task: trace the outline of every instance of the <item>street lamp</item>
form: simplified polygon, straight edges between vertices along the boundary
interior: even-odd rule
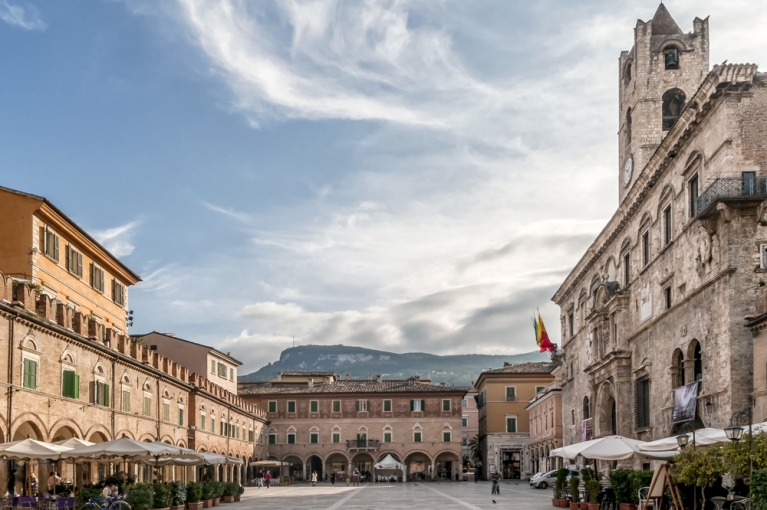
[[[735,413],[731,416],[730,425],[723,430],[729,440],[737,442],[741,439],[744,433],[743,425],[748,424],[749,444],[750,476],[753,476],[753,445],[752,422],[752,413],[753,401],[751,397],[749,397],[746,409]]]
[[[726,427],[725,426],[724,431],[728,439],[732,441],[737,442],[742,438],[744,431],[743,427],[735,425],[730,425]]]
[[[680,434],[676,438],[677,443],[681,449],[686,447],[689,443],[691,438],[689,432],[692,436],[692,441],[693,449],[695,446],[695,434],[694,421],[690,421],[682,423]]]
[[[686,434],[681,434],[675,437],[679,447],[683,449],[689,443],[689,439],[690,439],[689,435],[685,433]]]

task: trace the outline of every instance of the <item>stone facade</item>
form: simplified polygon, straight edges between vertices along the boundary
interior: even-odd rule
[[[478,394],[476,388],[472,386],[462,401],[462,442],[464,459],[468,460],[471,459],[471,447],[468,445],[471,439],[478,435],[479,431],[478,411],[475,396]]]
[[[416,376],[404,381],[339,379],[335,374],[311,374],[301,377],[300,373],[290,373],[267,383],[240,383],[239,395],[266,410],[269,423],[266,433],[269,457],[293,463],[291,475],[304,480],[315,470],[323,480],[333,471],[343,479],[355,468],[374,473],[373,464],[390,454],[405,465],[408,479],[418,476],[434,479],[440,477],[455,479],[462,471],[462,450],[461,435],[462,401],[468,388],[425,383]]]
[[[562,459],[558,457],[550,457],[550,451],[562,446],[562,409],[561,386],[561,367],[557,367],[552,373],[556,379],[542,391],[536,394],[529,402],[526,408],[529,413],[530,442],[529,446],[530,466],[530,473],[547,472],[562,466]]]
[[[695,18],[692,34],[684,35],[662,5],[651,22],[637,22],[634,49],[620,55],[620,207],[552,298],[562,311],[562,397],[565,445],[580,442],[585,419],[595,437],[615,433],[648,441],[673,435],[671,390],[686,383],[700,381],[696,423],[710,427],[726,427],[732,413],[745,407],[752,389],[753,342],[741,319],[755,310],[755,295],[765,267],[764,246],[767,240],[764,215],[767,195],[767,137],[754,135],[767,130],[767,90],[763,75],[756,72],[756,65],[727,64],[708,70],[708,21]],[[669,108],[668,100],[684,96],[680,109]]]

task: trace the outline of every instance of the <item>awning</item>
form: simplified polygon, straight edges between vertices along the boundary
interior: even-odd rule
[[[575,459],[580,455],[586,458],[602,460],[619,460],[633,458],[639,446],[646,442],[615,435],[613,436],[607,436],[554,449],[550,453],[551,457],[561,457],[569,459]]]

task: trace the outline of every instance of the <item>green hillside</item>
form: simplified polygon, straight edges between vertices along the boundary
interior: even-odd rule
[[[415,375],[430,379],[435,383],[444,382],[457,385],[468,385],[477,379],[481,371],[490,368],[502,367],[504,362],[517,363],[548,360],[546,354],[535,352],[512,355],[483,355],[471,354],[442,356],[424,353],[411,353],[399,354],[353,346],[335,345],[328,346],[318,345],[306,345],[282,350],[279,361],[271,363],[252,373],[238,377],[241,382],[268,380],[277,376],[278,372],[301,370],[322,371],[331,371],[342,375],[349,374],[354,378],[371,378],[380,374],[386,379],[402,379]]]

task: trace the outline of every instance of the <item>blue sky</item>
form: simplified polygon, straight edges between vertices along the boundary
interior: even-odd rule
[[[295,343],[350,344],[397,351],[515,353],[533,348],[529,315],[539,306],[555,340],[559,338],[558,311],[548,300],[613,211],[617,202],[617,57],[631,48],[636,20],[652,18],[656,2],[332,1],[102,1],[80,2],[0,0],[0,184],[48,197],[145,279],[129,293],[137,333],[156,329],[214,345],[244,360],[243,374],[276,359],[282,349]],[[752,3],[679,0],[666,5],[682,29],[690,32],[694,16],[711,16],[711,63],[764,61],[766,13]]]

